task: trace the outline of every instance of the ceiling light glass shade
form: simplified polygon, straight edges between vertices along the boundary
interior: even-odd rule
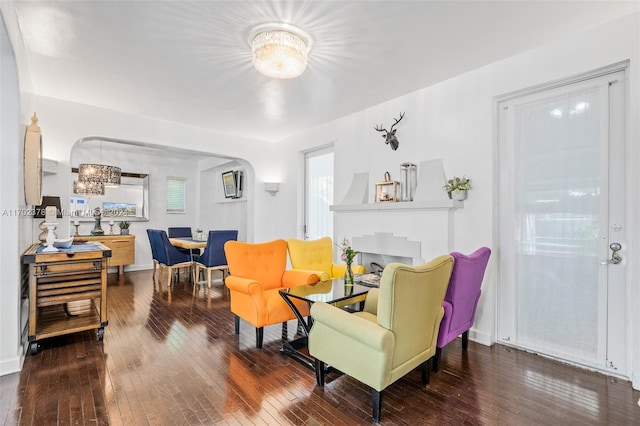
[[[293,26],[282,24],[267,24],[256,29],[252,42],[253,65],[260,73],[270,78],[285,79],[291,79],[299,76],[307,69],[308,55],[311,45],[310,37],[303,31]]]
[[[121,179],[121,169],[118,167],[99,164],[80,164],[78,170],[78,175],[79,181],[84,182],[101,183],[107,187],[116,187],[120,185]]]
[[[77,180],[73,182],[73,193],[81,195],[104,195],[105,193],[104,185],[100,182],[83,182]]]

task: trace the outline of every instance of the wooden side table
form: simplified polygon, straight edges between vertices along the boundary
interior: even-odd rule
[[[69,249],[61,249],[57,252],[42,252],[43,245],[38,243],[31,246],[23,253],[23,264],[28,267],[28,273],[22,277],[29,280],[29,312],[28,335],[31,355],[38,353],[38,340],[45,338],[87,330],[97,329],[97,339],[102,340],[104,336],[104,327],[108,325],[107,312],[107,260],[111,255],[111,250],[101,243],[74,244]]]

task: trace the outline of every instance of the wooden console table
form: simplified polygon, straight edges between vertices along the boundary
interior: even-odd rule
[[[28,336],[31,354],[35,355],[38,351],[38,339],[62,335],[86,330],[97,329],[97,339],[102,340],[104,333],[104,327],[108,324],[107,315],[107,260],[111,255],[111,250],[103,244],[96,242],[73,245],[67,249],[61,249],[56,252],[42,252],[44,246],[38,243],[32,245],[23,253],[22,262],[29,268],[23,279],[28,279],[29,297],[29,309]]]
[[[125,265],[134,264],[135,262],[135,235],[110,235],[96,236],[86,235],[74,236],[74,242],[98,242],[111,249],[112,253],[108,266],[117,266],[119,275],[123,274]]]

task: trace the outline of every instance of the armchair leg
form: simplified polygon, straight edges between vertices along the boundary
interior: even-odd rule
[[[432,365],[432,370],[433,372],[437,372],[439,369],[439,365],[441,356],[442,348],[438,348],[437,346],[436,351],[436,352],[433,358]]]
[[[430,371],[432,368],[432,358],[431,358],[424,362],[420,365],[422,384],[425,385],[429,384],[430,378]]]
[[[235,315],[234,316],[234,331],[237,336],[240,332],[240,320],[239,316]]]
[[[325,383],[325,366],[324,362],[318,359],[315,359],[315,369],[317,385],[320,387],[323,387]]]
[[[373,419],[376,423],[380,421],[381,408],[382,404],[382,391],[378,391],[374,389],[372,389],[372,402],[373,408],[372,415]]]
[[[462,334],[462,348],[463,350],[467,350],[468,349],[469,335],[469,329]]]
[[[264,328],[262,327],[256,327],[256,348],[261,349],[263,345],[263,334]]]

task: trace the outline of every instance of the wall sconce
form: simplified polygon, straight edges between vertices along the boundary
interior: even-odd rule
[[[265,191],[269,193],[274,197],[279,190],[279,183],[277,182],[265,182]]]

